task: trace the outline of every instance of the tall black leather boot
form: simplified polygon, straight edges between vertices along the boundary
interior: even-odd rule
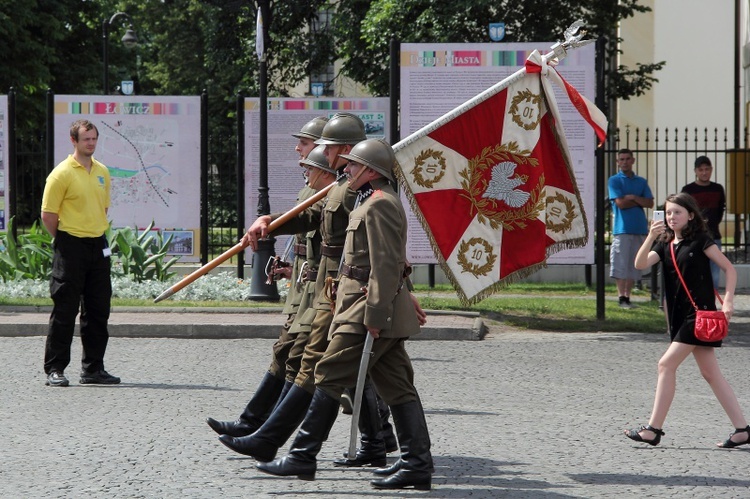
[[[390,453],[399,450],[398,442],[394,433],[394,429],[389,420],[391,415],[391,412],[388,406],[379,395],[376,394],[381,421],[381,437],[384,441],[386,449],[386,453]]]
[[[275,457],[278,450],[289,438],[305,417],[313,397],[309,392],[292,383],[288,393],[266,421],[257,431],[250,435],[241,437],[234,437],[227,435],[220,435],[219,440],[229,448],[241,454],[251,456],[260,461],[272,461]]]
[[[345,459],[337,459],[333,461],[335,466],[357,467],[368,466],[381,467],[386,465],[386,448],[382,433],[381,418],[378,405],[378,396],[372,384],[368,378],[363,387],[362,402],[358,424],[360,435],[360,446],[353,459],[345,453]]]
[[[279,476],[290,476],[294,475],[303,480],[314,480],[317,467],[316,457],[320,450],[324,441],[326,440],[339,412],[339,402],[337,398],[333,398],[321,389],[317,388],[305,418],[287,456],[268,463],[258,463],[255,468],[266,473]]]
[[[277,407],[281,404],[283,400],[288,393],[291,388],[294,384],[293,381],[285,380],[283,388],[278,398],[276,403],[273,408],[271,412],[275,411]]]
[[[423,410],[419,398],[417,400],[391,407],[401,449],[400,465],[398,470],[386,478],[373,480],[369,483],[374,487],[380,489],[395,489],[414,488],[420,490],[430,490],[433,465],[430,449],[430,441]]]
[[[269,416],[277,401],[284,386],[284,380],[273,375],[267,371],[255,393],[238,419],[234,421],[219,421],[212,418],[207,418],[206,422],[216,433],[239,437],[251,434],[259,428]]]
[[[394,462],[390,466],[379,468],[373,470],[373,474],[381,476],[388,476],[396,473],[400,468],[401,470],[402,462],[400,458]]]

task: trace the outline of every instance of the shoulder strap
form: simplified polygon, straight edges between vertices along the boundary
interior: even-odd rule
[[[674,250],[674,246],[671,241],[669,243],[671,255],[675,270],[690,301],[696,311],[699,310],[695,303],[687,287],[677,264]],[[715,295],[719,300],[719,301],[723,306],[723,301],[717,290],[714,288]]]
[[[671,255],[675,270],[689,299],[691,303],[697,312],[698,308],[695,303],[684,280],[677,264],[674,249],[674,245],[672,241],[667,244],[669,244]]]

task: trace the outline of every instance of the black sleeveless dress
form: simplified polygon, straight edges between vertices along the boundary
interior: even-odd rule
[[[704,342],[697,339],[694,334],[695,316],[695,311],[683,287],[675,270],[669,247],[672,242],[668,243],[659,242],[651,249],[658,254],[662,262],[663,287],[669,321],[670,337],[672,341],[694,345],[720,347],[722,342]],[[702,310],[716,310],[716,298],[714,292],[709,258],[705,255],[704,250],[715,244],[709,234],[701,234],[689,240],[685,239],[674,245],[677,264],[696,304]]]

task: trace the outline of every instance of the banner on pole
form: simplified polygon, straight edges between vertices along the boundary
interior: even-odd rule
[[[531,55],[523,69],[394,146],[399,166],[396,172],[412,207],[428,236],[439,263],[464,304],[476,303],[506,283],[525,277],[545,266],[547,257],[558,250],[587,244],[588,230],[584,209],[571,165],[570,156],[550,80],[565,85],[564,81],[536,50]],[[569,95],[589,113],[589,120],[598,132],[606,130],[606,118],[567,84]]]

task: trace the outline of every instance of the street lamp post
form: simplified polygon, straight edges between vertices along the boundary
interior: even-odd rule
[[[109,26],[119,17],[123,17],[127,19],[129,23],[129,27],[121,40],[125,47],[131,48],[138,44],[138,39],[133,28],[132,20],[128,14],[124,12],[117,12],[109,19],[104,19],[102,23],[103,43],[103,94],[105,95],[109,94],[108,53]]]
[[[265,43],[267,36],[267,23],[270,18],[270,5],[268,0],[260,0],[259,6],[258,20],[256,26],[256,51],[259,58],[259,91],[260,113],[259,162],[259,193],[257,214],[260,216],[270,214],[268,179],[267,115],[267,65]],[[275,239],[272,235],[267,238],[258,241],[258,245],[252,256],[252,265],[251,292],[249,298],[256,301],[279,301],[278,289],[275,280],[267,285],[265,272],[266,264],[274,255]]]

